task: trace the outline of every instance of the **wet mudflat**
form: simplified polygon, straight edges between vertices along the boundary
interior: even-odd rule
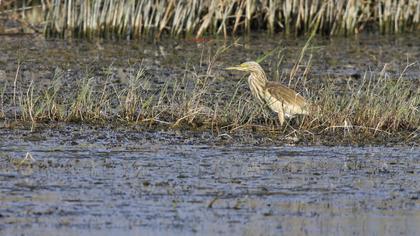
[[[419,233],[420,209],[420,149],[416,147],[272,146],[243,145],[239,144],[217,145],[206,137],[196,138],[198,144],[189,144],[189,137],[171,132],[135,132],[111,130],[74,125],[65,128],[32,132],[28,130],[2,130],[0,144],[0,231],[2,235],[152,235],[160,234],[205,235],[223,234],[238,235],[276,235],[280,233],[298,235],[367,235],[371,234],[388,235],[414,235]],[[28,151],[33,158],[24,158]]]
[[[168,94],[178,88],[183,98],[195,97],[187,92],[205,77],[214,80],[206,91],[195,94],[205,94],[194,111],[211,118],[219,111],[235,114],[236,104],[227,109],[234,90],[245,97],[237,103],[249,107],[253,104],[245,81],[239,81],[240,75],[227,73],[223,68],[248,60],[254,60],[277,47],[282,49],[261,62],[271,79],[286,82],[306,40],[281,39],[259,35],[226,42],[222,39],[182,40],[163,40],[159,42],[97,42],[50,40],[31,37],[4,37],[0,45],[0,198],[0,235],[175,235],[277,235],[281,234],[302,235],[418,235],[420,231],[420,154],[418,129],[406,128],[404,121],[395,132],[382,131],[375,126],[361,127],[326,127],[297,132],[299,122],[293,121],[280,132],[275,130],[274,115],[239,118],[230,122],[227,128],[214,126],[197,118],[194,122],[177,124],[184,114],[174,112],[156,117],[154,124],[129,119],[129,112],[118,110],[123,101],[129,109],[128,94],[117,92],[130,90],[128,78],[144,67],[147,78],[140,85],[144,94],[138,98],[149,98],[168,88]],[[307,86],[299,91],[316,103],[313,92],[323,88],[322,83],[328,81],[334,84],[334,93],[359,84],[367,83],[364,77],[403,78],[415,88],[420,82],[420,46],[416,35],[379,37],[374,35],[348,39],[319,39],[307,50],[297,74]],[[33,107],[30,85],[35,85],[40,92],[54,84],[55,74],[62,74],[55,107],[31,122],[30,118],[19,118],[25,111],[36,112],[46,106]],[[77,106],[78,86],[85,80],[92,80],[92,97],[100,99],[110,97],[103,103],[88,103],[74,114],[81,114],[76,120],[67,114],[72,112],[72,100]],[[176,98],[174,103],[156,108],[177,111],[191,102]],[[217,57],[217,63],[210,65],[218,50],[227,45],[230,51]],[[134,109],[131,117],[150,120]],[[407,108],[418,112],[418,102]],[[104,104],[96,113],[90,114],[90,110]],[[155,117],[153,106],[146,115]],[[167,81],[184,81],[177,86]],[[110,86],[112,93],[102,94]],[[257,128],[266,125],[267,129]]]

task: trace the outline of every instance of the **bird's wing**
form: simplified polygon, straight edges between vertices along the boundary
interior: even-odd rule
[[[266,84],[266,90],[273,96],[278,99],[280,99],[287,103],[291,105],[302,107],[306,105],[307,103],[305,99],[300,95],[293,90],[279,83],[268,81]]]

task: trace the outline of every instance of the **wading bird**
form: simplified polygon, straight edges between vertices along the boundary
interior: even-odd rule
[[[248,79],[249,86],[252,93],[260,102],[267,104],[269,108],[278,114],[278,118],[282,126],[286,118],[284,117],[291,118],[298,114],[308,114],[307,108],[308,104],[303,97],[293,90],[279,83],[275,82],[269,81],[262,67],[257,62],[252,61],[241,64],[237,66],[225,68],[228,70],[237,70],[251,73]]]

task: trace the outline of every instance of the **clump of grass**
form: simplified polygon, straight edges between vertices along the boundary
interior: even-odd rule
[[[47,36],[124,38],[138,38],[152,35],[159,38],[164,33],[174,35],[194,35],[198,37],[204,34],[222,34],[226,36],[231,32],[249,32],[254,29],[258,30],[262,28],[270,32],[284,32],[288,34],[301,34],[309,32],[317,32],[329,35],[347,35],[356,34],[367,29],[384,33],[395,33],[419,30],[420,18],[420,1],[382,0],[378,1],[318,0],[251,1],[245,0],[237,0],[225,1],[185,0],[181,1],[169,0],[147,0],[131,1],[93,0],[89,1],[79,0],[64,1],[60,0],[32,1],[16,1],[15,5],[25,7],[30,4],[41,4],[46,16],[46,25],[45,32]]]
[[[315,96],[319,99],[314,104],[311,114],[307,117],[307,121],[302,124],[301,128],[311,130],[316,130],[319,132],[339,131],[369,134],[384,133],[389,134],[403,130],[414,132],[419,127],[420,123],[419,111],[420,101],[420,89],[415,87],[412,81],[405,80],[401,78],[395,79],[382,77],[376,78],[372,75],[369,78],[366,74],[361,82],[353,86],[347,86],[345,90],[339,94],[332,84],[325,84]]]
[[[122,100],[120,101],[122,105],[124,117],[127,121],[139,121],[141,117],[142,113],[148,106],[148,102],[144,101],[141,93],[144,88],[142,85],[145,77],[145,73],[142,67],[135,75],[130,77],[128,83],[127,88],[123,90]],[[151,97],[146,100],[149,100],[154,97]]]
[[[58,99],[58,95],[61,91],[61,78],[63,74],[57,69],[51,83],[48,88],[44,89],[36,86],[33,80],[31,80],[25,91],[25,88],[17,88],[15,84],[14,89],[14,100],[15,100],[16,93],[21,94],[16,97],[19,103],[19,109],[16,106],[15,101],[13,101],[15,113],[15,119],[19,119],[17,117],[16,110],[20,111],[20,119],[24,121],[29,121],[33,124],[47,120],[52,121],[61,121],[65,119],[64,108]]]

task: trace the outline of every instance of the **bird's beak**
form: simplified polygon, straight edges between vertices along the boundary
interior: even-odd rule
[[[224,68],[227,70],[241,70],[239,71],[243,70],[243,66],[242,68],[239,64],[239,66],[236,66]]]

